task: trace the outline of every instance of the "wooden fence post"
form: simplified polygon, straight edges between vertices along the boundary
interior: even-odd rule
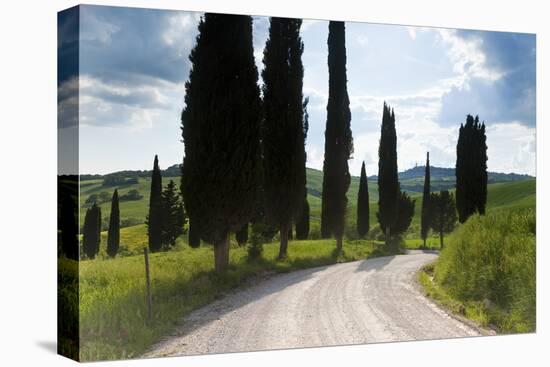
[[[144,250],[145,265],[146,279],[146,295],[147,299],[148,315],[147,314],[149,322],[150,321],[152,317],[152,299],[151,292],[150,277],[149,260],[149,256],[148,247],[145,247]]]

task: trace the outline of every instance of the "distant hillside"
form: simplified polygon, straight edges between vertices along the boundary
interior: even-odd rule
[[[102,175],[98,174],[84,174],[80,175],[80,181],[95,180],[102,179],[106,177],[136,178],[144,178],[151,177],[152,170],[122,170],[124,171],[119,171]],[[180,164],[174,164],[166,169],[161,171],[162,177],[175,177],[181,175]]]

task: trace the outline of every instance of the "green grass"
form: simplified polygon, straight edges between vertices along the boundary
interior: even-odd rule
[[[536,323],[536,230],[535,209],[517,209],[505,211],[496,211],[485,216],[473,216],[452,234],[434,267],[434,283],[432,288],[428,288],[429,293],[444,300],[461,303],[465,310],[465,315],[485,325],[493,325],[500,333],[511,333],[534,332]],[[426,279],[420,281],[426,285]]]
[[[220,296],[223,292],[243,284],[248,278],[267,272],[283,272],[384,255],[381,244],[370,241],[345,241],[343,254],[335,256],[334,252],[335,245],[334,240],[290,241],[287,260],[277,262],[278,244],[274,243],[265,245],[262,259],[254,262],[246,261],[246,248],[233,248],[230,252],[230,267],[222,276],[213,271],[213,250],[209,247],[194,249],[180,243],[178,250],[152,254],[150,258],[152,279],[153,305],[153,319],[149,324],[146,319],[144,262],[143,256],[130,256],[114,259],[82,261],[80,265],[80,303],[81,359],[85,361],[107,359],[117,359],[137,357],[162,336],[174,329],[183,316],[195,309],[211,302]]]

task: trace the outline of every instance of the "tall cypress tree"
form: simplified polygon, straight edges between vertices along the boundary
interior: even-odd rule
[[[239,246],[243,246],[248,240],[248,236],[249,226],[248,221],[242,228],[235,233],[235,237],[237,242],[239,245]]]
[[[430,169],[429,152],[427,152],[427,155],[425,171],[425,177],[424,184],[422,201],[421,224],[421,237],[423,241],[423,247],[426,247],[426,241],[430,227],[430,173]]]
[[[477,212],[481,214],[485,214],[485,210],[487,198],[487,151],[485,127],[484,123],[480,124],[478,116],[467,115],[466,124],[461,124],[459,131],[459,136],[457,144],[456,177],[456,205],[458,212],[459,221],[462,223],[466,221],[468,217]]]
[[[370,224],[369,221],[370,211],[369,204],[369,200],[368,183],[365,166],[364,160],[362,163],[358,194],[357,203],[357,231],[360,238],[363,238],[369,231]]]
[[[86,255],[89,259],[94,259],[99,251],[101,236],[101,209],[95,202],[92,207],[87,210],[86,213],[83,228],[83,250]]]
[[[71,191],[67,188],[57,191],[60,198],[60,209],[59,224],[58,226],[61,230],[61,251],[68,259],[78,260],[79,253],[78,238],[78,227],[77,222],[78,212],[76,203]],[[76,183],[71,182],[70,185],[76,186]]]
[[[273,17],[270,21],[269,35],[264,49],[263,91],[264,123],[262,137],[263,150],[264,180],[265,213],[267,221],[278,228],[280,232],[280,240],[279,259],[285,258],[287,252],[288,242],[292,229],[292,219],[301,214],[306,183],[305,170],[305,156],[303,120],[303,97],[302,90],[304,69],[302,63],[303,44],[299,34],[301,23],[300,19],[279,18]]]
[[[199,23],[196,44],[189,57],[192,65],[186,86],[185,107],[182,112],[182,136],[185,147],[185,156],[183,162],[182,190],[186,210],[192,221],[192,230],[197,230],[202,240],[214,244],[215,268],[219,273],[227,267],[229,260],[229,234],[238,230],[251,219],[256,204],[259,176],[259,148],[260,134],[259,127],[261,112],[258,76],[254,58],[252,40],[252,18],[248,16],[206,13]]]
[[[379,209],[377,215],[379,223],[386,236],[386,246],[390,246],[391,233],[391,228],[397,219],[399,205],[400,191],[398,179],[397,154],[396,148],[397,144],[397,139],[395,125],[395,115],[393,109],[391,111],[384,101],[379,150],[378,181],[379,197],[378,205]]]
[[[303,205],[302,212],[295,223],[296,237],[299,240],[303,240],[308,238],[310,227],[309,223],[310,219],[310,207],[306,196],[304,199],[304,203]]]
[[[115,257],[119,249],[120,239],[120,219],[119,200],[118,191],[116,188],[112,197],[111,205],[111,209],[109,221],[108,235],[107,242],[107,254],[111,257]]]
[[[197,230],[198,226],[193,224],[194,222],[190,217],[189,221],[188,238],[188,243],[191,248],[199,248],[201,243],[200,234]]]
[[[162,230],[162,177],[158,162],[158,157],[156,154],[154,160],[154,165],[151,178],[151,182],[149,206],[149,212],[146,220],[148,237],[148,244],[151,252],[156,252],[161,250],[162,244],[161,236]]]
[[[329,94],[327,108],[327,118],[325,134],[325,145],[323,171],[323,178],[321,224],[321,233],[323,238],[332,235],[336,238],[337,251],[341,251],[343,238],[347,203],[346,195],[351,179],[349,174],[348,161],[353,151],[353,140],[350,125],[351,115],[347,90],[346,61],[345,34],[345,22],[337,22],[329,21],[328,50]]]

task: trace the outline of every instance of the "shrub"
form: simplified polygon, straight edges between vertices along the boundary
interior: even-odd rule
[[[484,304],[489,317],[489,322],[497,325],[502,332],[527,332],[535,330],[536,312],[536,282],[535,213],[534,209],[511,211],[498,211],[486,216],[474,215],[455,231],[449,240],[449,244],[443,251],[435,267],[434,278],[451,296],[464,302],[478,302]]]

